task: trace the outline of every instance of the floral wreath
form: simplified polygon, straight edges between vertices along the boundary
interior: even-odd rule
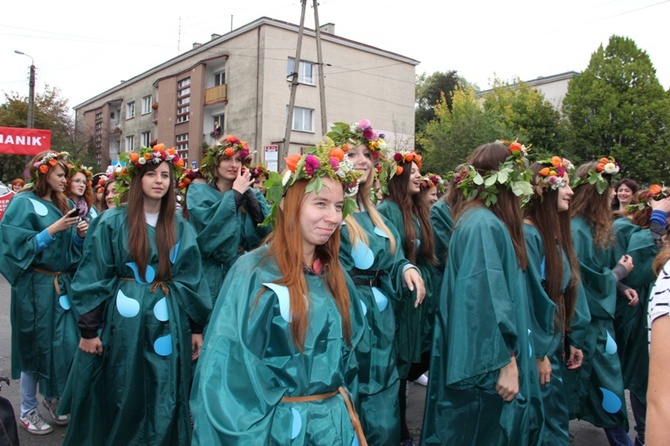
[[[611,157],[601,157],[598,161],[596,168],[589,169],[586,176],[583,178],[576,177],[573,181],[572,189],[584,184],[590,184],[595,185],[597,192],[602,195],[608,186],[613,180],[615,176],[619,173],[620,169],[614,157],[610,156]],[[605,178],[606,175],[609,178]]]
[[[566,185],[565,177],[566,173],[571,173],[574,169],[574,165],[568,160],[558,156],[554,156],[549,159],[536,161],[541,164],[549,166],[541,169],[538,173],[537,184],[542,190],[549,188],[556,190]]]
[[[178,187],[182,195],[186,195],[187,190],[192,181],[196,179],[203,179],[205,178],[198,168],[193,169],[188,169],[184,171],[179,178]]]
[[[215,145],[207,148],[201,163],[201,172],[213,181],[215,177],[214,174],[218,165],[219,156],[224,156],[231,158],[239,153],[239,158],[243,165],[248,167],[252,160],[253,156],[248,147],[248,143],[240,140],[237,136],[230,134],[219,139]]]
[[[343,149],[336,146],[330,138],[326,137],[325,141],[315,147],[307,149],[306,153],[289,155],[285,158],[287,169],[282,176],[276,172],[271,171],[267,180],[263,185],[266,189],[266,199],[273,204],[270,213],[262,224],[269,225],[274,223],[282,197],[286,192],[296,181],[304,179],[309,180],[305,193],[312,192],[319,193],[323,184],[323,178],[327,177],[338,181],[345,186],[345,201],[343,209],[343,218],[356,210],[356,204],[352,197],[358,192],[358,180],[362,174],[354,168],[353,163],[346,157]]]
[[[651,206],[651,200],[660,200],[665,198],[670,197],[670,188],[664,185],[652,184],[648,191],[642,199],[640,199],[640,202],[635,204],[630,204],[625,207],[628,212],[643,211],[647,206]]]
[[[175,148],[165,149],[165,144],[156,144],[151,147],[141,147],[139,153],[135,152],[124,152],[120,153],[119,157],[121,161],[127,163],[115,174],[115,188],[117,204],[119,204],[122,198],[129,188],[131,180],[135,176],[148,164],[159,164],[163,162],[168,162],[174,170],[176,177],[179,177],[184,168],[184,161],[178,154]]]
[[[68,164],[69,172],[69,177],[72,178],[75,174],[80,172],[84,174],[86,178],[86,183],[87,187],[92,187],[93,177],[92,168],[84,165],[75,163],[76,164]]]
[[[388,183],[394,176],[402,174],[404,167],[400,164],[408,164],[414,162],[420,169],[422,166],[423,157],[412,150],[410,151],[403,151],[395,152],[392,156],[384,157],[382,160],[382,164],[383,168],[379,176],[380,183],[382,192],[384,195],[388,195]]]
[[[27,183],[24,187],[24,189],[29,189],[34,187],[41,175],[47,175],[50,170],[60,162],[64,162],[67,166],[67,158],[69,157],[69,153],[64,151],[60,152],[50,151],[40,160],[35,162],[33,165],[36,169],[30,176]]]
[[[527,147],[516,141],[512,142],[501,140],[495,142],[508,146],[511,154],[500,164],[498,169],[481,173],[473,165],[467,165],[457,172],[452,173],[455,187],[461,190],[469,202],[479,197],[484,203],[488,207],[497,203],[497,195],[503,187],[508,189],[523,200],[529,198],[534,191],[531,184],[532,172],[528,167],[527,153],[530,149],[530,145]]]
[[[123,167],[117,164],[116,167],[109,166],[104,174],[101,174],[98,180],[97,185],[97,193],[104,193],[105,189],[110,182],[115,181],[118,174],[122,171]]]
[[[335,145],[339,146],[346,152],[352,147],[356,147],[363,144],[371,151],[371,155],[377,176],[382,170],[381,163],[388,148],[385,138],[385,134],[377,132],[373,129],[370,120],[363,119],[356,123],[350,124],[339,122],[334,123],[330,132],[325,135],[332,139]]]
[[[269,169],[264,165],[260,163],[259,163],[248,168],[251,174],[254,178],[258,178],[261,176],[265,176],[267,180],[268,177],[269,179]]]
[[[435,187],[438,193],[444,193],[446,188],[445,183],[441,176],[433,173],[429,173],[422,177],[420,186],[422,190],[429,189]]]

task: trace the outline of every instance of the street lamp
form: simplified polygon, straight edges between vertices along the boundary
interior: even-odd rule
[[[35,79],[35,67],[33,58],[29,55],[23,52],[18,50],[14,50],[15,54],[23,55],[31,58],[30,74],[29,83],[29,94],[28,115],[28,119],[27,128],[34,128],[34,101]]]

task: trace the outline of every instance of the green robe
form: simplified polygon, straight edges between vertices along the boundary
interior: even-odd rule
[[[421,354],[430,350],[434,316],[436,308],[436,302],[433,298],[433,290],[432,283],[435,267],[419,256],[416,265],[420,272],[425,285],[426,293],[424,300],[421,305],[415,308],[416,291],[403,290],[405,297],[397,301],[401,304],[396,310],[396,323],[397,327],[395,340],[397,348],[397,361],[398,371],[401,378],[406,378],[412,363],[421,363]],[[378,207],[379,212],[388,220],[399,235],[397,242],[399,246],[404,246],[405,233],[402,215],[398,205],[390,200],[385,200]],[[421,242],[421,232],[418,220],[415,218],[415,229],[418,238],[414,241],[418,247]]]
[[[106,211],[93,221],[88,233],[82,262],[72,282],[72,301],[81,315],[103,307],[103,328],[98,332],[104,350],[100,356],[77,351],[60,411],[72,414],[64,445],[189,445],[191,433],[188,405],[189,389],[192,378],[190,320],[203,327],[211,310],[211,302],[206,282],[202,280],[201,258],[193,231],[179,215],[175,217],[177,242],[170,251],[172,279],[165,282],[168,294],[161,287],[151,290],[158,264],[158,255],[154,227],[147,225],[150,253],[146,275],[143,279],[137,271],[136,263],[129,257],[127,212],[125,205]]]
[[[187,192],[187,203],[189,223],[196,232],[198,245],[201,252],[205,279],[208,283],[214,305],[227,272],[233,264],[244,252],[249,251],[259,246],[263,240],[271,231],[270,227],[257,226],[246,212],[245,205],[237,207],[233,190],[222,193],[214,185],[202,183],[191,183]],[[260,204],[264,217],[269,214],[270,208],[262,194],[257,190],[251,189]]]
[[[549,446],[569,444],[569,409],[564,376],[567,371],[565,364],[567,357],[566,346],[563,341],[563,336],[566,335],[566,342],[577,348],[582,348],[583,340],[590,318],[587,302],[582,288],[579,289],[569,331],[562,320],[557,327],[555,317],[558,306],[547,294],[543,284],[545,277],[545,251],[541,236],[537,228],[529,224],[524,224],[524,229],[528,258],[526,274],[531,312],[531,322],[535,357],[540,360],[546,356],[550,360],[552,371],[550,382],[541,387],[541,391],[544,413],[544,428],[542,444]],[[562,285],[564,291],[571,280],[571,271],[567,254],[563,252],[563,261],[564,275]]]
[[[355,349],[366,327],[361,304],[350,287],[351,298],[352,346],[346,343],[343,336],[340,313],[322,278],[309,272],[305,273],[309,307],[309,324],[302,353],[295,345],[290,334],[290,305],[287,287],[276,284],[282,277],[274,258],[267,256],[269,247],[263,246],[243,256],[234,264],[225,280],[208,328],[204,348],[198,363],[191,398],[191,407],[194,423],[193,445],[325,445],[329,446],[352,445],[355,439],[354,430],[341,395],[309,402],[282,402],[283,397],[302,397],[335,391],[341,386],[354,386],[357,371]]]
[[[396,323],[393,309],[398,303],[394,301],[402,297],[402,268],[409,263],[404,257],[402,246],[397,243],[395,253],[390,253],[388,236],[380,229],[375,227],[366,210],[352,214],[368,237],[368,246],[359,240],[354,247],[351,242],[346,224],[342,226],[340,252],[339,256],[341,264],[355,282],[358,295],[364,305],[364,312],[368,327],[364,334],[370,347],[370,353],[359,357],[358,387],[359,399],[359,416],[369,444],[396,446],[400,439],[399,408],[398,402],[399,380],[397,371],[394,340]],[[399,237],[391,224],[382,217],[385,223],[397,241]]]
[[[614,317],[616,305],[616,279],[612,271],[615,264],[612,248],[602,249],[595,247],[591,225],[581,217],[573,217],[571,226],[575,252],[579,260],[581,277],[591,317],[584,342],[584,360],[581,368],[566,375],[566,381],[570,381],[570,394],[579,395],[579,399],[570,400],[571,417],[577,417],[602,428],[628,427],[622,376],[614,331]]]
[[[40,392],[47,397],[60,397],[64,389],[72,360],[78,345],[77,312],[71,307],[70,278],[81,257],[82,248],[74,241],[76,237],[76,227],[55,234],[53,242],[40,252],[36,254],[36,236],[63,216],[59,209],[50,201],[42,199],[32,192],[20,192],[10,202],[0,224],[0,271],[11,285],[12,362],[12,377],[19,380],[21,372],[34,373],[39,383]],[[56,276],[43,272],[35,272],[35,268],[60,274]],[[56,279],[60,293],[55,288]]]
[[[434,237],[435,254],[437,261],[433,278],[433,295],[438,296],[441,290],[442,282],[448,254],[448,249],[454,222],[451,209],[444,199],[440,199],[432,206],[430,216]]]
[[[488,208],[477,206],[466,211],[456,224],[450,242],[447,266],[439,300],[440,308],[436,314],[429,382],[422,435],[422,445],[519,445],[537,444],[541,438],[541,425],[543,418],[538,377],[531,341],[529,306],[525,280],[506,226]],[[512,351],[516,358],[519,375],[519,392],[511,402],[506,403],[497,393],[496,386],[500,369],[509,363]]]
[[[635,289],[639,297],[639,304],[632,307],[627,304],[627,299],[617,298],[614,324],[624,384],[624,388],[629,389],[641,402],[646,403],[649,365],[649,355],[647,317],[649,294],[656,278],[652,268],[652,263],[658,251],[650,230],[642,228],[636,225],[628,218],[621,218],[614,221],[615,236],[617,241],[615,248],[615,259],[619,259],[622,255],[627,254],[633,258],[634,269],[622,282]]]

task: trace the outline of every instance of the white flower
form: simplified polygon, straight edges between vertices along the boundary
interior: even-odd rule
[[[287,170],[284,174],[282,180],[282,187],[285,187],[289,181],[291,177],[292,173],[290,170]]]
[[[354,123],[350,125],[350,132],[355,133],[356,133],[359,128],[358,123]]]
[[[386,141],[380,138],[378,141],[378,146],[381,151],[382,151],[386,150],[388,146],[387,147]]]
[[[143,157],[139,157],[138,162],[139,164],[144,165],[146,163],[146,159]]]
[[[610,162],[610,163],[605,164],[604,169],[605,173],[610,174],[610,175],[615,174],[619,172],[619,167],[615,164]]]
[[[345,197],[349,198],[355,196],[358,192],[359,188],[358,181],[357,184],[354,186],[348,189],[345,194]]]

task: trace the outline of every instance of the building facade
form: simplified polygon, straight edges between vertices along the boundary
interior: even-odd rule
[[[148,145],[153,139],[176,148],[184,159],[197,164],[202,157],[202,149],[214,143],[217,135],[234,133],[257,151],[256,159],[276,168],[276,156],[285,139],[292,73],[295,69],[295,59],[299,33],[298,25],[263,17],[224,35],[215,35],[205,44],[197,43],[188,51],[74,107],[78,141],[89,141],[96,146],[99,167],[103,169],[122,152]],[[413,147],[414,133],[415,69],[419,61],[337,36],[331,23],[320,28],[324,74],[325,104],[328,126],[337,121],[352,122],[365,118],[371,120],[376,130],[385,133],[388,144],[401,150]],[[315,31],[305,29],[302,42],[297,87],[288,153],[296,153],[319,142],[328,130],[322,128]]]

